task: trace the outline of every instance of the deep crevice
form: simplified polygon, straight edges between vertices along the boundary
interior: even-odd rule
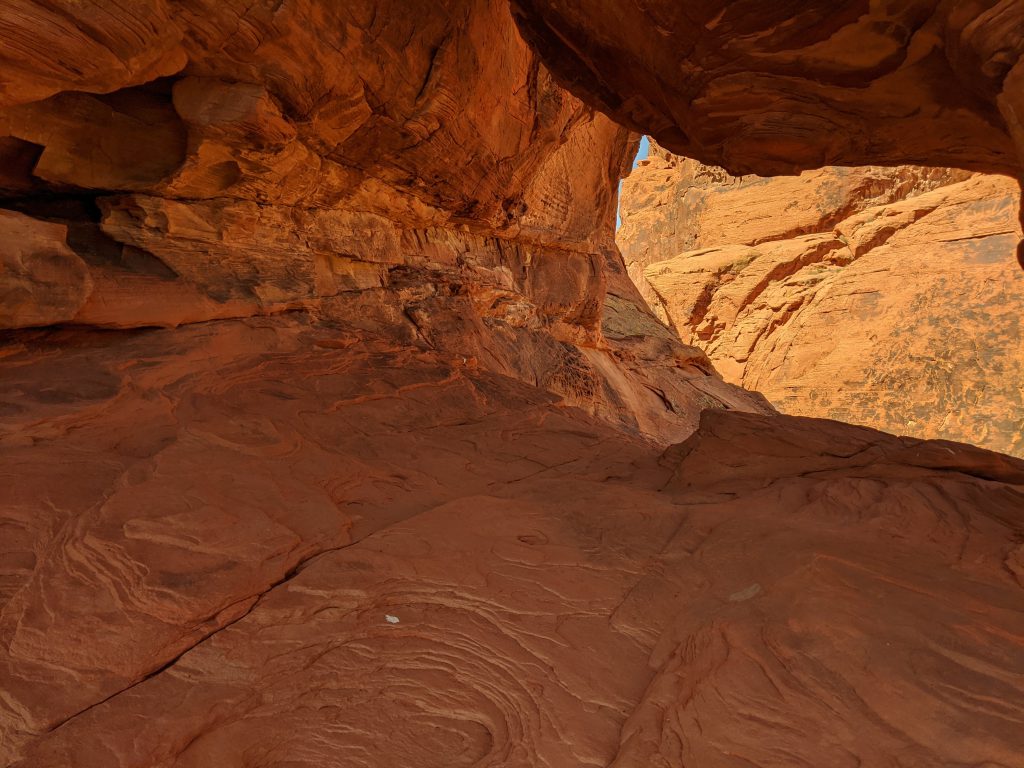
[[[175,271],[151,252],[116,240],[103,231],[101,226],[102,214],[98,200],[107,193],[81,192],[48,192],[32,195],[0,198],[0,209],[12,210],[42,221],[62,224],[67,227],[66,244],[89,265],[111,268],[170,280],[177,279],[178,275]]]

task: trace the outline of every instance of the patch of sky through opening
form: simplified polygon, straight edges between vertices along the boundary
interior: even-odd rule
[[[640,161],[648,157],[650,148],[648,136],[642,136],[637,153],[632,164],[632,169],[635,169]],[[620,179],[617,208],[616,231],[621,227],[621,196],[622,182]]]

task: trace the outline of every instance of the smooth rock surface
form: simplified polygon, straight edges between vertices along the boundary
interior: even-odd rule
[[[0,764],[29,768],[544,766],[871,764],[1014,767],[1023,751],[1022,463],[969,446],[908,440],[836,423],[778,416],[761,397],[724,383],[701,350],[686,345],[647,310],[614,244],[615,190],[636,138],[563,88],[522,38],[504,0],[178,0],[11,1],[0,7],[0,285],[6,329],[0,339]],[[930,69],[909,68],[899,109],[932,121],[955,156],[986,167],[1007,158],[1019,98],[1006,92],[938,114]],[[966,31],[964,73],[1008,60],[999,18]],[[779,21],[778,8],[739,4],[756,20]]]
[[[845,764],[1014,765],[1024,746],[1024,562],[1021,548],[1024,462],[957,444],[902,439],[834,422],[706,411],[696,436],[666,453],[569,407],[542,391],[339,322],[331,329],[276,317],[137,333],[41,332],[4,349],[4,401],[23,404],[4,411],[2,666],[4,757],[17,767],[347,765],[675,765],[697,760],[722,765]]]

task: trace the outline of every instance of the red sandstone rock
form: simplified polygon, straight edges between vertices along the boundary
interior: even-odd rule
[[[517,34],[506,4],[489,0],[246,3],[203,0],[64,3],[20,0],[0,8],[0,221],[18,240],[1,251],[3,293],[18,295],[0,349],[0,756],[17,766],[504,765],[776,764],[790,754],[806,763],[1011,764],[1022,751],[1021,463],[965,446],[910,441],[830,422],[706,412],[698,436],[663,455],[663,445],[691,434],[704,407],[770,411],[759,397],[723,383],[701,351],[683,344],[645,309],[613,243],[614,185],[630,153],[628,133],[560,88]],[[993,124],[985,142],[965,141],[963,155],[984,163],[1005,153],[1003,126]],[[985,63],[1003,56],[984,25],[970,30]],[[951,115],[951,134],[978,121],[970,109]],[[54,321],[106,327],[31,330]]]
[[[1024,369],[1018,319],[1024,308],[1024,278],[1006,268],[1021,234],[1014,219],[1019,202],[1015,183],[999,177],[967,177],[962,172],[913,168],[821,169],[796,177],[738,178],[658,150],[623,183],[623,224],[618,236],[631,275],[685,341],[704,348],[728,381],[759,391],[786,413],[842,419],[898,433],[961,440],[1020,455],[1024,452],[1021,379]]]
[[[1022,740],[1021,551],[1024,463],[964,446],[907,440],[831,422],[707,412],[698,435],[666,454],[519,383],[344,324],[329,330],[279,318],[110,337],[68,331],[27,337],[3,358],[5,509],[3,647],[5,754],[16,766],[194,766],[272,762],[448,765],[465,763],[641,765],[656,761],[770,765],[777,753],[830,764],[883,762],[896,753],[912,765],[1013,764]]]
[[[1019,90],[1013,88],[1024,46],[1024,10],[1016,0],[972,0],[968,2],[913,0],[894,8],[851,2],[810,2],[794,5],[711,0],[684,7],[669,0],[652,0],[640,9],[616,0],[513,0],[517,21],[559,78],[629,127],[650,134],[669,150],[741,173],[780,174],[828,165],[913,164],[956,166],[1019,174],[1023,162],[1012,138],[1019,130]]]
[[[55,324],[71,320],[79,311],[92,290],[92,282],[87,265],[66,245],[66,227],[58,224],[47,223],[10,211],[0,209],[0,327],[5,328]]]
[[[788,174],[829,165],[910,164],[957,167],[1024,177],[1024,8],[1018,0],[913,0],[896,6],[820,0],[796,4],[717,0],[682,5],[672,0],[633,3],[616,0],[512,0],[519,26],[561,82],[626,126],[651,135],[670,151],[742,174]],[[1019,241],[1017,255],[1024,267],[1024,241]]]
[[[756,176],[733,177],[722,169],[679,157],[652,143],[649,157],[624,179],[621,196],[622,227],[615,233],[630,275],[652,307],[665,319],[664,311],[643,272],[649,265],[674,258],[683,253],[729,244],[754,246],[764,242],[785,240],[808,234],[827,232],[844,219],[863,210],[901,200],[970,177],[969,172],[947,169],[906,166],[891,169],[875,166],[852,168],[832,167],[791,176],[764,178]]]
[[[0,97],[0,160],[10,168],[0,187],[5,207],[77,228],[72,244],[90,265],[97,290],[105,290],[108,267],[120,267],[120,278],[151,294],[149,316],[139,316],[131,305],[120,318],[114,310],[122,296],[97,294],[105,313],[72,318],[80,322],[120,325],[167,324],[278,311],[283,306],[310,302],[336,291],[323,252],[344,262],[376,251],[375,264],[424,260],[422,241],[436,226],[589,254],[602,238],[609,245],[613,190],[628,134],[560,89],[517,35],[506,8],[483,0],[462,0],[424,24],[414,2],[290,3],[275,10],[244,3],[185,3],[172,16],[162,3],[137,3],[115,27],[104,26],[105,4],[88,0],[71,6],[60,28],[46,27],[49,10],[7,9],[3,35],[17,40],[7,55],[14,57],[45,41],[58,50],[67,78],[60,93],[28,101],[21,94],[38,91],[53,73],[9,66],[4,73],[13,80]],[[139,81],[159,43],[175,47],[178,69],[157,80]],[[93,71],[108,58],[106,79],[82,93],[80,72]],[[394,236],[367,234],[383,216]],[[167,240],[160,255],[145,249],[154,236]],[[145,258],[141,266],[122,254],[126,245]],[[398,236],[413,240],[408,254],[399,254]],[[592,153],[608,160],[581,164],[574,159]],[[306,227],[319,231],[315,243],[302,242]],[[154,39],[151,25],[175,30]],[[94,61],[96,46],[107,47],[107,57]],[[599,280],[594,280],[592,304],[599,304]],[[60,36],[69,24],[78,34]]]
[[[767,403],[721,382],[701,352],[668,337],[645,351],[632,331],[601,334],[607,273],[622,269],[612,236],[616,182],[629,152],[629,133],[560,89],[519,36],[506,7],[486,0],[460,0],[428,16],[409,0],[335,5],[306,1],[272,8],[240,3],[186,2],[172,14],[160,4],[135,9],[110,30],[98,21],[104,5],[87,0],[66,10],[77,34],[61,36],[46,9],[6,13],[2,36],[18,39],[8,56],[26,55],[33,40],[56,46],[63,66],[45,71],[11,65],[4,70],[11,83],[0,93],[0,159],[9,169],[0,179],[0,205],[24,215],[0,220],[0,227],[35,225],[53,238],[66,227],[60,280],[19,265],[0,274],[0,285],[23,296],[18,306],[50,307],[0,316],[0,327],[38,326],[61,322],[123,328],[161,326],[300,310],[319,313],[340,294],[364,293],[367,306],[404,316],[429,343],[561,394],[569,401],[662,442],[690,434],[702,407],[717,405],[767,411]],[[178,67],[146,82],[159,46]],[[97,45],[107,53],[94,62]]]

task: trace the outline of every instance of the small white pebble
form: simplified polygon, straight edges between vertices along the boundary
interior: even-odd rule
[[[397,616],[386,614],[385,619],[388,623],[393,624],[398,624],[400,620]]]

